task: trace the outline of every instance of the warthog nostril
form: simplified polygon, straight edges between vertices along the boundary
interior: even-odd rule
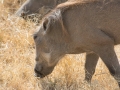
[[[22,12],[21,15],[23,18],[25,16],[25,12]]]
[[[42,78],[46,76],[35,68],[34,70],[35,72],[35,77],[41,77]]]
[[[40,73],[42,70],[42,66],[38,65],[36,65],[35,69],[34,69],[36,73]]]
[[[35,76],[37,77],[41,77],[42,75],[38,70],[34,69],[35,73],[36,73]]]
[[[36,68],[34,69],[35,73],[39,73],[39,72]]]

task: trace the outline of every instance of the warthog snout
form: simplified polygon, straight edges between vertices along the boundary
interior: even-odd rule
[[[35,76],[38,77],[42,78],[46,76],[42,73],[42,71],[43,67],[40,65],[36,65],[34,69],[35,73]]]
[[[35,75],[37,77],[38,77],[42,78],[46,76],[52,72],[54,68],[54,66],[49,66],[51,67],[44,65],[46,64],[40,63],[36,63],[36,65],[34,69]]]

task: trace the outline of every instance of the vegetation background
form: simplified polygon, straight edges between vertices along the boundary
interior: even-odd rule
[[[34,77],[34,68],[35,62],[34,60],[35,56],[35,52],[34,43],[32,37],[33,32],[34,32],[36,27],[35,24],[29,21],[26,21],[21,18],[14,16],[15,11],[20,7],[25,0],[0,0],[0,90],[114,90],[118,87],[116,82],[112,76],[109,73],[105,65],[103,64],[101,60],[99,60],[99,62],[97,66],[95,74],[93,77],[91,85],[90,85],[84,81],[85,72],[84,69],[85,58],[85,54],[75,55],[67,55],[61,60],[60,61],[52,73],[43,79],[41,79]],[[117,46],[115,49],[119,59],[120,57],[120,46]]]

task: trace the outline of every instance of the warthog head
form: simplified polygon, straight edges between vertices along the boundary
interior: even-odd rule
[[[34,39],[36,47],[36,61],[35,72],[37,77],[41,77],[41,78],[51,73],[53,70],[55,66],[60,59],[62,57],[66,54],[68,50],[67,51],[68,44],[67,44],[69,41],[67,36],[68,36],[66,31],[65,30],[62,20],[60,16],[60,12],[59,10],[53,14],[51,14],[45,17],[38,30],[34,35]]]

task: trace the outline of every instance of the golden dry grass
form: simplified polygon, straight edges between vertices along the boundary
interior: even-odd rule
[[[34,75],[34,66],[35,62],[34,60],[35,54],[34,43],[32,38],[32,34],[36,27],[35,27],[33,23],[27,22],[20,18],[13,16],[13,12],[19,7],[18,0],[1,0],[0,3],[0,90],[114,90],[118,87],[116,82],[112,76],[109,73],[107,69],[104,64],[100,61],[98,63],[95,75],[93,77],[91,85],[87,84],[84,80],[84,65],[85,59],[84,54],[78,55],[68,55],[63,58],[58,64],[52,74],[48,76],[43,79],[35,78]],[[115,48],[117,49],[116,50],[118,57],[120,57],[119,51],[120,47],[119,46]]]

